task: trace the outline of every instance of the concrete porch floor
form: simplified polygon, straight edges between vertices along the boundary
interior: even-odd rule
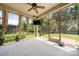
[[[28,40],[22,41],[9,45],[4,46],[0,46],[0,56],[78,56],[79,54],[79,50],[77,50],[72,48],[66,47],[68,46],[60,47],[56,44],[52,43],[53,44],[49,44],[43,41],[34,39],[35,40]]]

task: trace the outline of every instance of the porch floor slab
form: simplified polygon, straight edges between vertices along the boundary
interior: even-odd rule
[[[61,47],[56,44],[51,43],[53,44],[51,45],[43,41],[38,40],[34,39],[36,40],[26,40],[18,42],[13,44],[2,46],[0,46],[0,56],[78,56],[79,54],[79,50],[78,50],[71,48],[65,47]]]

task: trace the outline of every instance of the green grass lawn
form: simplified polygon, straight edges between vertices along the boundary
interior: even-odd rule
[[[16,35],[18,35],[18,33],[16,34],[6,34],[5,36],[4,45],[14,43],[15,41]],[[28,36],[26,32],[23,32],[21,35],[22,38],[20,39],[30,40],[34,38],[34,34],[33,33],[29,33],[29,34]]]
[[[34,38],[34,34],[28,34],[30,35],[26,35],[26,39],[29,40],[33,39]]]
[[[17,34],[9,34],[5,35],[5,37],[6,39],[15,38]]]
[[[62,38],[66,38],[78,41],[79,43],[79,35],[73,34],[61,34]],[[8,43],[14,42],[14,40],[11,40],[15,38],[17,34],[8,34],[6,35],[5,36],[5,42]],[[24,35],[26,40],[30,40],[34,38],[34,34],[33,33],[29,33],[29,34],[28,36],[26,32],[24,32],[23,34],[22,32],[23,37]],[[59,36],[59,34],[50,34],[50,36],[51,38],[56,37],[58,38]],[[44,37],[48,38],[48,34],[44,35],[43,35],[40,37]]]
[[[23,32],[23,35],[25,35],[26,40],[29,40],[34,38],[34,33],[29,32],[28,36],[27,33],[28,32]]]
[[[17,34],[9,34],[5,35],[4,45],[11,44],[15,42],[15,40],[14,40]]]
[[[24,32],[24,34],[23,32],[21,36],[25,36],[26,39],[30,39],[34,38],[34,34],[33,33],[29,33],[29,35],[26,35],[28,34]],[[8,34],[6,35],[5,36],[6,41],[7,40],[10,39],[15,38],[17,34]]]
[[[79,41],[79,35],[73,34],[61,34],[62,38],[66,38],[75,40]],[[50,37],[53,37],[51,38],[55,37],[59,37],[59,34],[50,34]],[[41,37],[48,37],[48,35],[44,35]]]

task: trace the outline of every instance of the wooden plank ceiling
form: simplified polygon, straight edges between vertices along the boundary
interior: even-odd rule
[[[12,8],[18,11],[21,11],[18,13],[23,12],[25,14],[32,16],[34,15],[40,17],[48,13],[49,12],[53,11],[66,5],[68,4],[66,3],[37,3],[38,6],[44,6],[46,8],[44,9],[37,8],[38,12],[38,14],[33,10],[32,10],[28,12],[27,10],[31,8],[33,6],[28,5],[30,4],[24,3],[3,3],[2,5],[9,7],[7,8]],[[0,7],[1,7],[1,6],[0,5]]]

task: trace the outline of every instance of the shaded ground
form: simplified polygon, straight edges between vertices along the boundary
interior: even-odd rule
[[[60,47],[56,44],[52,43],[53,44],[49,44],[44,41],[38,40],[40,39],[36,40],[37,39],[33,40],[28,40],[22,41],[9,45],[4,46],[0,46],[0,55],[5,56],[70,56],[75,55],[73,56],[77,55],[78,56],[79,55],[79,51],[75,49],[71,48],[64,46],[66,47]]]

